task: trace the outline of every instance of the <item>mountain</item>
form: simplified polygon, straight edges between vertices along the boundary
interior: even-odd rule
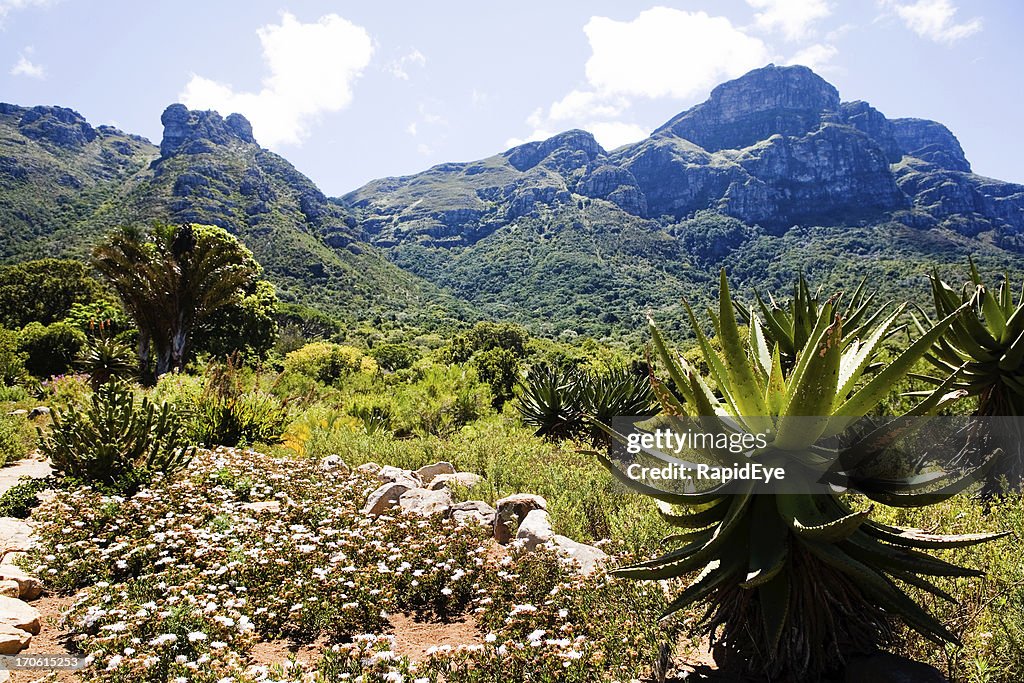
[[[312,182],[281,157],[257,145],[248,120],[235,113],[224,118],[212,111],[191,111],[177,103],[163,112],[164,135],[159,147],[138,136],[129,135],[108,126],[94,127],[73,110],[56,107],[21,107],[5,104],[0,105],[0,224],[8,237],[0,245],[0,260],[14,260],[44,256],[85,256],[105,232],[118,225],[156,220],[209,223],[228,229],[252,250],[277,286],[282,300],[303,302],[347,319],[365,319],[379,315],[400,315],[426,320],[470,313],[469,307],[421,279],[394,266],[377,249],[367,244],[356,220],[340,204],[329,201]]]
[[[58,107],[0,106],[0,260],[83,254],[112,226],[154,220],[213,222],[237,235],[264,265],[285,300],[305,303],[352,321],[382,316],[426,323],[483,316],[519,322],[544,335],[638,336],[649,310],[667,327],[684,329],[681,296],[699,304],[712,299],[720,266],[727,267],[740,295],[756,288],[779,292],[799,270],[829,287],[843,288],[866,276],[887,295],[908,299],[927,292],[924,274],[933,267],[961,272],[968,253],[989,270],[1024,267],[1024,186],[975,175],[955,135],[940,123],[921,119],[890,119],[863,101],[843,102],[835,88],[807,68],[768,66],[716,87],[706,101],[674,117],[638,143],[607,151],[586,131],[572,130],[477,161],[441,164],[416,175],[379,179],[340,198],[329,198],[283,158],[259,146],[245,117],[190,110],[177,103],[164,110],[161,145],[107,126],[92,126],[74,111]]]
[[[1024,186],[975,175],[955,136],[941,124],[923,119],[889,119],[865,102],[842,102],[836,89],[806,67],[769,65],[714,88],[708,100],[671,119],[644,140],[608,152],[586,131],[573,130],[475,162],[441,164],[416,175],[376,180],[340,199],[358,218],[370,242],[386,250],[396,263],[455,292],[493,315],[511,316],[544,331],[607,334],[640,325],[647,308],[678,321],[680,295],[702,300],[713,290],[712,272],[724,264],[745,286],[776,287],[800,269],[838,286],[849,285],[857,274],[873,276],[890,293],[925,286],[921,273],[934,265],[961,264],[969,253],[994,266],[1021,265],[1024,248]]]

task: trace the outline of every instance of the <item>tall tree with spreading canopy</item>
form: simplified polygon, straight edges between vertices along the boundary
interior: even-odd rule
[[[243,301],[260,287],[261,268],[249,250],[223,229],[214,226],[189,224],[178,226],[158,224],[148,230],[132,227],[120,228],[95,249],[93,261],[96,268],[116,291],[139,330],[138,347],[141,375],[148,376],[152,356],[157,376],[173,370],[182,370],[192,353],[196,331],[216,314]]]

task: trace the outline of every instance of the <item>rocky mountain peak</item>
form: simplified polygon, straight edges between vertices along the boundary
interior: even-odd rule
[[[509,150],[505,155],[511,165],[519,171],[525,171],[550,158],[549,166],[559,171],[566,171],[585,166],[598,157],[605,155],[605,151],[590,132],[574,129],[559,134],[542,141],[529,142]]]
[[[164,127],[163,139],[160,145],[161,155],[167,157],[175,153],[196,154],[210,151],[213,145],[224,145],[233,140],[249,143],[255,143],[250,122],[242,115],[236,113],[230,114],[225,120],[217,111],[206,111],[190,110],[183,104],[177,103],[167,107],[161,117],[161,122]]]
[[[38,106],[27,108],[9,104],[0,104],[0,115],[16,117],[19,132],[29,138],[39,141],[45,141],[61,147],[79,147],[93,141],[97,136],[97,132],[82,115],[72,109],[55,106]]]
[[[807,67],[769,65],[713,88],[708,100],[679,115],[655,131],[654,135],[673,135],[684,138],[709,151],[744,148],[776,134],[791,136],[803,135],[817,128],[824,112],[839,110],[840,98],[837,89]]]

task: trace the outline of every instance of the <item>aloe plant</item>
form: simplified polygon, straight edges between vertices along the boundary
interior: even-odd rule
[[[956,320],[936,343],[927,358],[941,373],[946,374],[959,369],[956,387],[977,398],[977,417],[1024,417],[1024,296],[1015,299],[1007,274],[995,289],[985,285],[973,261],[970,261],[970,280],[958,291],[946,283],[934,271],[930,278],[935,311],[941,317],[958,308],[967,307],[967,314]],[[1001,492],[1004,477],[1011,487],[1019,488],[1024,480],[1024,435],[1020,429],[1019,420],[1004,420],[997,425],[978,425],[988,433],[998,432],[1002,437],[999,444],[1004,450],[1004,457],[991,469],[983,494],[987,496]],[[929,381],[938,382],[937,377],[925,376]],[[922,312],[923,320],[930,325],[930,319]],[[919,329],[925,326],[919,321]]]
[[[769,294],[767,303],[760,294],[756,294],[756,310],[736,303],[736,311],[742,322],[749,324],[753,315],[758,314],[766,344],[771,349],[775,343],[779,345],[781,365],[784,370],[790,370],[795,363],[798,355],[808,343],[816,322],[826,301],[819,289],[812,291],[802,273],[794,286],[792,296],[788,302],[781,303]],[[832,309],[843,318],[843,332],[841,342],[844,347],[858,339],[866,338],[886,318],[885,313],[890,304],[876,305],[876,293],[866,291],[866,281],[861,281],[848,298],[841,294],[831,298]],[[885,336],[890,336],[899,330],[897,326],[890,326]]]
[[[895,617],[934,642],[956,642],[957,637],[905,593],[902,586],[914,586],[947,599],[952,599],[927,579],[936,576],[976,577],[980,572],[932,557],[921,550],[967,546],[997,538],[1003,534],[948,536],[888,526],[871,519],[872,508],[859,506],[849,496],[822,486],[776,493],[755,491],[751,485],[668,491],[631,478],[606,454],[595,454],[622,483],[656,500],[664,520],[684,531],[666,540],[676,546],[660,557],[615,571],[618,576],[641,580],[665,580],[698,574],[667,608],[666,616],[700,601],[708,606],[703,621],[714,641],[719,664],[776,680],[787,675],[809,681],[838,666],[848,654],[870,651],[888,642]],[[882,504],[911,507],[933,504],[962,490],[970,480],[930,475],[883,479],[870,456],[850,465],[843,464],[837,436],[870,412],[961,315],[959,307],[928,328],[894,360],[865,378],[882,342],[897,323],[906,306],[899,306],[875,323],[869,337],[844,341],[844,321],[829,298],[817,306],[802,348],[787,371],[782,364],[782,340],[769,347],[756,310],[748,312],[749,334],[743,340],[724,270],[721,275],[718,312],[710,312],[723,352],[717,355],[690,307],[686,307],[710,376],[704,378],[669,348],[654,322],[650,322],[653,352],[679,392],[671,393],[660,379],[651,377],[665,413],[699,421],[704,430],[765,433],[768,446],[745,454],[755,461],[790,463],[797,471],[811,460],[818,470],[840,475],[845,489]],[[875,453],[908,424],[899,419],[884,423],[854,444],[853,452]],[[930,414],[963,395],[951,390],[952,376],[911,410],[907,417]]]

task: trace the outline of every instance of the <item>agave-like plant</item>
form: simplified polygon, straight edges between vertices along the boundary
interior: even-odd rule
[[[844,347],[857,340],[867,338],[886,317],[885,313],[890,304],[875,305],[877,293],[866,291],[866,280],[862,280],[848,297],[839,294],[826,300],[820,289],[812,290],[801,272],[794,287],[792,297],[788,302],[781,303],[769,294],[767,303],[760,294],[756,294],[756,310],[735,302],[736,311],[742,322],[749,325],[754,314],[759,316],[765,341],[769,349],[778,343],[782,368],[786,372],[793,367],[799,354],[809,342],[816,323],[826,302],[831,302],[833,311],[843,318],[843,330],[841,342]],[[890,326],[885,336],[891,336],[900,329],[896,326]]]
[[[524,381],[520,381],[516,407],[526,425],[534,427],[536,435],[554,439],[569,438],[578,434],[582,426],[579,411],[580,397],[580,388],[575,373],[545,364],[540,364],[532,366]]]
[[[959,369],[956,386],[978,399],[976,415],[983,418],[1001,417],[1018,418],[1024,416],[1024,297],[1014,298],[1008,275],[1004,276],[995,291],[985,285],[973,261],[970,261],[970,280],[958,291],[943,281],[935,270],[930,277],[934,307],[938,317],[945,317],[950,311],[967,306],[967,314],[957,319],[936,343],[927,358],[943,375]],[[991,470],[982,493],[986,496],[1001,493],[1003,477],[1011,487],[1019,488],[1024,480],[1024,434],[1020,430],[1019,420],[1011,419],[994,424],[978,424],[980,429],[990,434],[997,433],[1003,437],[998,441],[1005,454]],[[922,316],[929,326],[931,320],[922,311]],[[925,376],[929,381],[938,382],[938,378]],[[918,329],[925,325],[918,321]]]
[[[775,680],[788,676],[814,681],[854,653],[871,651],[889,640],[895,617],[935,642],[956,641],[956,637],[900,588],[911,585],[952,600],[925,577],[937,576],[975,577],[981,573],[932,557],[921,550],[967,546],[997,538],[1002,534],[947,536],[888,526],[870,519],[872,510],[856,504],[844,490],[887,505],[911,507],[933,504],[962,490],[970,481],[952,475],[912,474],[892,479],[875,455],[912,421],[897,419],[877,427],[846,450],[837,445],[850,426],[872,411],[962,313],[958,308],[930,327],[895,359],[866,378],[865,371],[906,307],[900,306],[876,323],[867,339],[844,344],[843,321],[829,299],[818,306],[802,351],[789,371],[781,364],[782,341],[769,347],[756,311],[749,312],[749,337],[742,339],[724,270],[721,275],[718,313],[710,312],[721,343],[722,356],[715,352],[691,309],[686,308],[711,375],[705,379],[670,349],[652,320],[650,327],[654,354],[677,388],[678,396],[652,374],[652,381],[665,413],[694,421],[710,432],[738,431],[765,434],[767,446],[744,454],[753,461],[784,463],[792,472],[806,470],[836,482],[836,487],[812,486],[773,493],[744,484],[736,488],[719,485],[703,490],[668,490],[628,477],[615,458],[596,453],[606,467],[628,487],[656,499],[665,521],[685,531],[666,540],[677,545],[661,557],[615,571],[618,576],[641,580],[674,579],[700,572],[667,608],[666,616],[697,602],[708,605],[703,621],[714,641],[718,664]],[[907,417],[930,414],[963,394],[949,391],[952,377],[919,403]],[[708,450],[703,455],[721,460],[720,453]],[[869,454],[844,461],[848,453]]]

